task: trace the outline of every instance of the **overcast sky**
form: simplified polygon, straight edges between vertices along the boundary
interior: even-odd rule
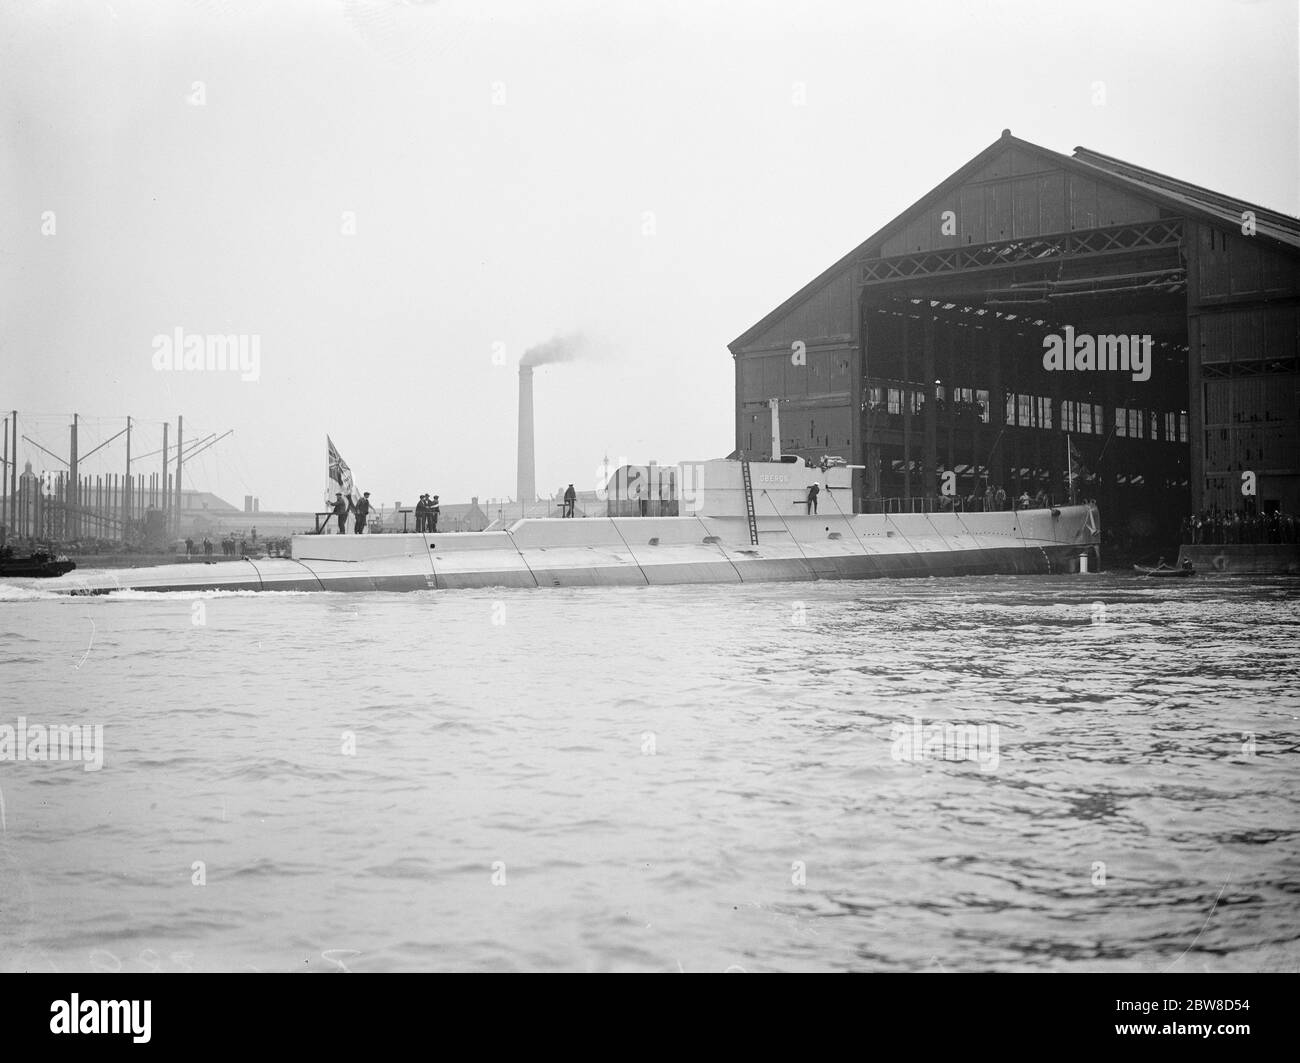
[[[235,430],[187,467],[187,485],[215,491],[237,505],[254,493],[264,509],[315,509],[324,492],[327,431],[365,489],[386,505],[436,491],[445,502],[514,495],[517,364],[527,347],[575,331],[588,338],[588,359],[536,370],[538,489],[590,488],[601,458],[670,462],[724,455],[733,448],[733,364],[725,344],[1010,128],[1018,136],[1063,153],[1084,145],[1289,214],[1300,213],[1297,4],[1292,0],[1029,3],[553,0],[78,0],[4,0],[0,31],[0,407],[19,410],[21,432],[66,455],[71,413],[84,416],[83,453],[136,417],[135,454],[161,446],[161,422],[184,415],[186,438]],[[260,376],[154,370],[154,337],[187,332],[259,336]],[[121,440],[86,462],[89,474],[122,471]],[[37,470],[59,465],[23,444]]]

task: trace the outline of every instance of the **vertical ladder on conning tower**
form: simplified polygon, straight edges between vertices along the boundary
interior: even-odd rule
[[[759,541],[753,497],[750,465],[747,459],[742,458],[741,462],[746,512],[752,545],[757,545]]]

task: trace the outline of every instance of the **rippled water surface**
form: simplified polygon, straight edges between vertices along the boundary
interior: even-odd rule
[[[1108,575],[719,587],[341,595],[145,595],[69,600],[0,589],[0,659],[6,697],[0,725],[102,723],[105,764],[0,762],[0,969],[11,970],[726,970],[1300,970],[1300,614],[1293,581],[1151,581]],[[987,725],[983,762],[907,745],[941,722]]]

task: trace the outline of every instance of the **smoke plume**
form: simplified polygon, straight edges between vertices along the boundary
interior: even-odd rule
[[[572,361],[588,354],[589,345],[585,336],[577,332],[565,335],[558,335],[542,344],[535,345],[526,350],[519,363],[520,367],[531,367],[554,363]]]

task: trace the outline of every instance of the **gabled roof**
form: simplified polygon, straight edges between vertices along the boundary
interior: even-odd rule
[[[449,504],[440,502],[440,517],[444,519],[452,517],[461,518],[471,515],[476,512],[485,515],[485,512],[477,502],[461,503],[453,503]]]
[[[1121,178],[1124,184],[1139,193],[1173,206],[1188,214],[1195,215],[1239,229],[1244,211],[1251,211],[1255,215],[1258,234],[1296,249],[1300,249],[1300,219],[1191,184],[1080,146],[1074,149],[1073,160],[1103,171],[1108,175]]]
[[[211,492],[194,489],[183,488],[181,513],[185,513],[190,511],[216,513],[243,513],[244,511],[228,502]]]
[[[1258,236],[1294,251],[1300,250],[1300,219],[1184,182],[1082,147],[1076,147],[1072,157],[1013,136],[1008,129],[999,138],[727,345],[733,352],[751,341],[799,305],[838,273],[871,256],[867,251],[906,226],[909,220],[984,168],[994,158],[1013,146],[1066,170],[1149,199],[1179,215],[1190,216],[1239,230],[1244,210],[1255,213]]]

